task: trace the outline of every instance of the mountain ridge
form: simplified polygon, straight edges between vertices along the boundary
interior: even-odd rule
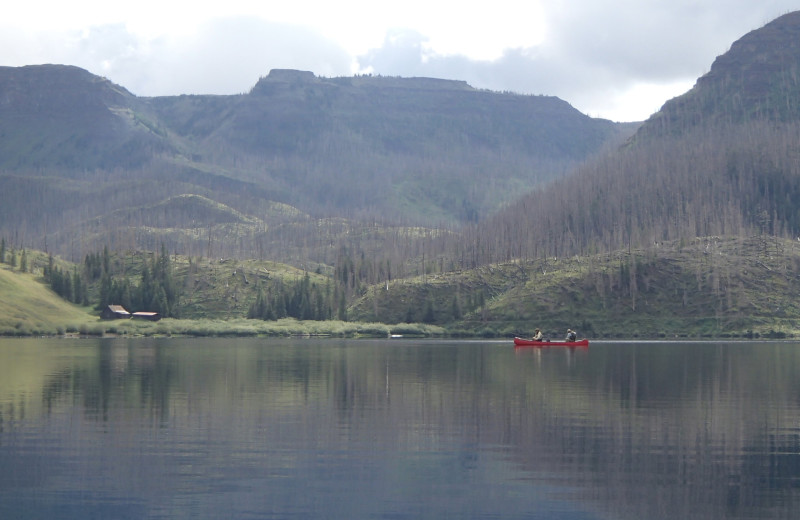
[[[800,117],[800,108],[796,102],[800,84],[800,64],[798,60],[800,45],[797,35],[800,31],[800,11],[786,14],[746,34],[732,44],[729,50],[716,58],[707,73],[700,77],[689,91],[666,102],[662,108],[645,121],[637,131],[636,138],[674,135],[699,127],[722,124],[737,124],[749,121],[765,119],[778,122],[796,120]]]
[[[77,67],[62,65],[36,65],[21,67],[0,67],[0,146],[0,167],[14,171],[45,168],[56,169],[135,167],[147,161],[151,155],[165,150],[164,135],[160,135],[136,97],[122,87]]]
[[[41,248],[44,243],[58,253],[76,250],[75,240],[66,238],[85,226],[96,230],[98,218],[109,225],[76,249],[91,250],[104,241],[115,247],[136,245],[116,239],[125,231],[110,217],[124,210],[133,215],[170,197],[193,194],[206,197],[258,219],[264,201],[285,204],[315,218],[379,219],[388,223],[434,226],[476,222],[512,200],[518,192],[552,181],[607,145],[621,141],[633,127],[587,117],[559,98],[498,93],[474,89],[465,82],[438,79],[367,76],[324,78],[303,71],[277,70],[258,80],[249,93],[227,96],[188,95],[140,98],[107,80],[71,65],[42,65],[0,69],[0,161],[0,236],[15,236],[23,228],[26,242]],[[205,236],[186,251],[201,251]]]

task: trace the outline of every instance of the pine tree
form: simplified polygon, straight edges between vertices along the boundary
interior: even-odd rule
[[[259,288],[257,295],[256,300],[250,307],[248,311],[247,318],[250,319],[265,319],[266,311],[266,306],[264,300],[264,295],[263,290]]]
[[[452,314],[453,320],[458,320],[462,317],[462,313],[460,304],[457,295],[454,294],[451,307]]]
[[[53,281],[51,279],[52,273],[54,269],[54,259],[51,253],[48,256],[48,263],[44,270],[44,276],[47,281],[49,282]]]
[[[113,288],[111,276],[109,273],[104,272],[101,278],[100,283],[99,296],[98,309],[103,309],[114,302],[111,301],[113,296],[112,292]],[[126,307],[130,309],[132,307]]]
[[[74,270],[72,278],[72,302],[79,304],[83,303],[86,298],[86,288],[78,271],[77,266]]]
[[[95,280],[99,279],[103,272],[103,268],[102,259],[100,253],[88,253],[85,258],[85,266],[86,276],[91,280]]]
[[[141,275],[141,280],[135,296],[135,310],[150,310],[148,308],[153,299],[154,290],[149,266],[144,262]]]
[[[103,255],[103,272],[108,274],[110,275],[111,273],[110,260],[110,255],[107,244],[104,246]]]
[[[73,301],[73,292],[72,280],[71,276],[69,272],[65,272],[63,275],[62,284],[62,292],[63,290],[62,296],[65,300],[69,301]]]
[[[433,303],[432,298],[428,298],[425,305],[425,310],[423,316],[423,322],[428,323],[433,323],[435,320],[435,316],[434,307]]]
[[[287,295],[283,291],[279,291],[274,297],[272,307],[275,315],[275,319],[279,319],[284,318],[288,316],[287,303]]]
[[[152,311],[160,313],[163,316],[169,316],[170,314],[169,305],[164,291],[162,286],[156,285],[153,292],[152,299],[148,307]]]
[[[126,276],[119,284],[118,294],[117,296],[119,304],[123,306],[126,309],[133,309],[133,292],[130,281]]]
[[[63,297],[63,290],[60,270],[56,267],[49,267],[48,272],[48,281],[52,290],[58,295]]]
[[[337,316],[339,320],[343,321],[347,321],[348,318],[347,313],[346,297],[344,291],[340,291],[339,296]]]

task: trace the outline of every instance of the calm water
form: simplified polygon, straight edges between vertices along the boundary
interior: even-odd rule
[[[595,343],[588,349],[514,349],[509,342],[174,339],[0,339],[0,519],[269,518],[393,519],[418,518],[647,519],[800,518],[800,343]]]

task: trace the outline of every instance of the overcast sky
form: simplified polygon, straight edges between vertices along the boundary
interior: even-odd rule
[[[226,0],[219,2],[172,0],[121,2],[102,0],[24,0],[5,4],[0,21],[0,65],[13,66],[46,63],[72,64],[113,80],[138,96],[244,93],[273,68],[307,69],[320,76],[349,76],[359,72],[398,76],[423,76],[464,80],[476,88],[558,96],[590,116],[622,121],[644,120],[667,100],[686,91],[737,38],[796,8],[797,0],[494,0],[490,2],[419,0]]]

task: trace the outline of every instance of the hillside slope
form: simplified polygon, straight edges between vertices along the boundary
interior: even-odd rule
[[[530,335],[536,326],[555,338],[561,338],[567,328],[577,329],[582,335],[593,338],[614,337],[636,338],[794,336],[800,334],[800,305],[795,296],[800,289],[800,246],[797,241],[777,240],[765,235],[739,239],[714,237],[699,238],[687,243],[663,243],[644,249],[635,249],[581,257],[553,258],[493,264],[470,270],[428,275],[374,286],[353,306],[350,313],[353,318],[366,321],[403,322],[428,322],[446,326],[453,333],[494,336]]]
[[[70,328],[77,332],[82,325],[97,321],[97,316],[92,315],[84,309],[68,303],[58,297],[41,283],[32,274],[14,272],[5,264],[0,264],[0,323],[0,335],[25,335],[41,333],[50,334],[56,330],[64,331]]]
[[[125,89],[77,67],[60,65],[39,65],[20,67],[0,67],[0,169],[7,171],[49,170],[69,174],[76,170],[93,169],[134,168],[150,161],[153,155],[171,150],[173,146],[165,132],[155,123],[156,116],[148,112],[146,106]]]
[[[800,75],[800,11],[781,17],[733,44],[728,52],[716,60],[712,69],[688,93],[665,104],[661,111],[646,121],[627,145],[589,162],[569,177],[519,200],[482,225],[468,244],[480,244],[480,263],[519,257],[559,256],[642,247],[669,240],[691,240],[698,236],[745,236],[767,233],[789,238],[800,234],[800,134]]]
[[[800,37],[800,11],[786,14],[758,29],[750,32],[732,44],[729,51],[718,57],[711,66],[710,71],[698,79],[693,89],[669,101],[646,121],[637,132],[637,140],[681,134],[698,127],[717,127],[741,124],[754,121],[792,122],[800,119],[800,105],[797,101],[800,94]]]

